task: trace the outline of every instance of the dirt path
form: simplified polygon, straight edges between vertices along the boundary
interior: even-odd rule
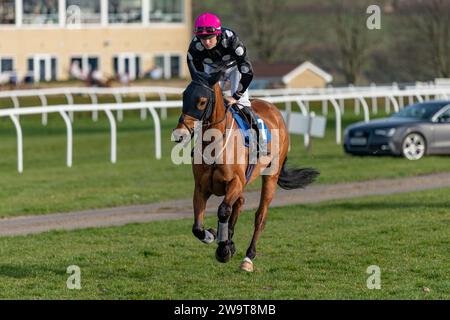
[[[145,205],[140,205],[91,210],[77,212],[53,214],[36,216],[25,216],[0,219],[0,236],[6,236],[23,235],[63,229],[67,230],[94,227],[101,227],[123,225],[131,223],[141,223],[153,221],[192,217],[192,199],[184,199]],[[395,193],[401,193],[446,187],[450,187],[450,173],[444,173],[397,179],[386,179],[361,182],[326,185],[313,185],[303,190],[292,190],[288,191],[279,189],[270,207],[275,207],[298,204],[306,204],[338,199],[347,199],[375,195],[387,195]],[[255,209],[259,201],[259,192],[248,192],[245,194],[246,200],[244,210]],[[207,214],[215,214],[221,198],[212,197],[208,203]]]

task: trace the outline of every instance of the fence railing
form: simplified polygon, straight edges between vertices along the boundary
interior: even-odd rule
[[[19,120],[20,115],[59,113],[65,122],[67,129],[67,166],[72,166],[72,128],[71,123],[74,119],[69,116],[75,112],[106,112],[111,128],[111,162],[116,163],[116,123],[112,111],[118,111],[118,116],[126,110],[146,110],[152,115],[155,127],[155,154],[157,159],[161,159],[161,131],[160,120],[156,109],[182,108],[182,100],[162,101],[122,102],[99,104],[96,96],[102,94],[120,95],[133,93],[142,95],[151,92],[157,92],[155,88],[129,87],[126,88],[73,88],[64,92],[67,88],[61,89],[41,89],[39,96],[44,106],[20,108],[16,104],[14,108],[6,109],[0,109],[0,117],[10,117],[14,124],[17,132],[18,160],[18,171],[23,172],[23,153],[22,132]],[[329,105],[334,109],[336,125],[336,143],[340,145],[342,134],[342,117],[346,100],[354,100],[355,112],[362,108],[364,113],[364,119],[367,123],[370,119],[369,102],[374,112],[378,107],[378,99],[385,99],[386,111],[390,112],[391,104],[396,112],[404,106],[406,97],[409,103],[416,101],[421,102],[432,99],[450,99],[450,88],[430,87],[399,90],[398,89],[360,90],[337,93],[332,93],[301,95],[268,96],[263,99],[273,103],[285,103],[285,107],[288,114],[292,113],[292,103],[296,104],[303,115],[309,115],[309,102],[322,102],[323,114],[327,114]],[[73,104],[73,100],[67,99],[67,105],[46,106],[46,99],[47,95],[65,94],[69,97],[74,94],[84,94],[93,94],[93,102],[89,104],[77,105]],[[36,95],[32,90],[19,92],[14,96],[8,96],[6,91],[0,93],[0,97],[11,97],[14,102],[14,97],[30,95]],[[175,88],[161,88],[162,93],[181,93]]]
[[[117,136],[117,128],[115,118],[111,111],[139,110],[145,109],[149,111],[153,119],[155,135],[155,155],[156,159],[161,159],[162,154],[161,147],[161,126],[159,117],[155,109],[160,108],[168,109],[169,108],[179,108],[183,105],[181,101],[164,101],[160,102],[142,102],[118,104],[98,104],[76,105],[60,105],[40,107],[13,108],[9,109],[0,109],[0,117],[9,117],[12,121],[15,127],[17,135],[17,147],[18,171],[23,173],[23,139],[22,130],[18,116],[39,114],[46,113],[59,113],[63,119],[65,123],[67,131],[67,166],[72,167],[73,143],[73,131],[71,122],[68,113],[71,112],[89,112],[96,111],[105,112],[110,124],[111,136],[111,162],[116,164]]]

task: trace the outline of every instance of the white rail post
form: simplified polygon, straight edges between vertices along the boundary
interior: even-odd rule
[[[344,114],[345,112],[345,101],[342,97],[340,100],[339,98],[339,102],[340,110],[341,114]]]
[[[68,105],[72,105],[74,104],[74,100],[72,94],[68,91],[64,93],[66,98],[67,102]],[[72,123],[73,123],[74,119],[74,113],[73,111],[69,111],[69,116]]]
[[[90,96],[91,103],[95,105],[98,104],[98,99],[96,94],[92,92],[93,93],[89,93],[89,98]],[[98,120],[98,111],[96,110],[95,109],[92,113],[92,120],[95,122],[99,121]]]
[[[341,126],[341,115],[340,108],[336,100],[334,99],[330,99],[331,102],[335,110],[336,116],[336,142],[337,144],[341,144],[341,137],[342,133]]]
[[[21,128],[20,123],[16,115],[9,114],[11,115],[9,115],[16,129],[17,137],[17,146],[18,166],[18,172],[21,173],[23,172],[23,137]]]
[[[39,97],[41,102],[41,106],[45,107],[46,105],[47,107],[47,100],[45,95],[41,94],[39,94]],[[45,127],[47,125],[48,121],[48,117],[47,113],[42,113],[42,123]]]
[[[292,106],[292,101],[287,101],[285,102],[286,116],[286,125],[289,131],[290,122],[291,120]],[[291,147],[291,141],[289,138],[289,144],[288,151],[290,151]]]
[[[72,158],[73,150],[73,137],[71,121],[70,117],[63,110],[59,111],[59,112],[65,122],[67,130],[67,167],[72,167],[72,162],[73,156]]]
[[[354,101],[354,111],[355,115],[359,115],[361,113],[360,100],[357,98],[355,98]]]
[[[394,96],[390,95],[392,96],[387,97],[389,98],[389,101],[391,101],[393,105],[395,112],[398,112],[399,110],[399,105],[397,101]]]
[[[147,110],[146,108],[142,108],[141,111],[141,115],[140,113],[141,120],[145,120],[147,116]],[[146,102],[146,97],[145,93],[141,92],[139,94],[140,102]]]
[[[11,94],[11,99],[13,103],[15,109],[16,107],[16,109],[20,108],[20,105],[17,95],[13,94]],[[17,119],[20,119],[19,115],[18,117],[17,115]]]
[[[122,98],[121,94],[117,93],[114,93],[114,97],[117,104],[121,104],[122,102]],[[117,110],[117,120],[120,122],[124,121],[123,120],[123,110],[119,110],[121,109]]]
[[[117,160],[117,132],[116,134],[117,128],[113,113],[108,109],[106,109],[104,110],[108,119],[110,123],[111,133],[111,161],[114,165],[115,164]]]
[[[308,116],[309,114],[308,109],[301,99],[299,98],[297,98],[296,101],[301,111],[303,116]],[[310,141],[310,138],[309,133],[306,133],[304,136],[304,146],[307,147]]]
[[[323,100],[322,103],[322,114],[326,116],[327,114],[328,116],[328,102],[327,100]]]
[[[388,115],[390,112],[390,97],[385,97],[385,111]]]
[[[155,128],[155,151],[156,159],[161,159],[162,155],[161,146],[161,130],[160,121],[158,115],[158,114],[152,106],[149,106],[148,109],[150,113],[152,116]]]
[[[361,96],[359,98],[358,96],[358,101],[360,101],[363,107],[364,111],[364,116],[365,122],[369,122],[370,120],[370,114],[368,105],[365,99]]]
[[[371,101],[372,113],[374,114],[378,114],[378,104],[377,97],[373,96],[372,95]],[[371,83],[371,89],[372,93],[376,91],[376,85],[375,83]]]
[[[165,108],[161,108],[161,119],[166,120],[167,118],[167,109]],[[158,92],[160,99],[160,101],[167,101],[167,97],[165,93],[160,91],[161,92]]]

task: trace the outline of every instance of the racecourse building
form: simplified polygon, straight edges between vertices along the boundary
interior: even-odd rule
[[[86,74],[95,71],[105,78],[125,75],[131,80],[147,76],[164,79],[188,77],[188,71],[183,60],[192,37],[191,10],[191,0],[0,0],[0,75],[12,74],[20,81],[29,77],[33,82],[57,80],[65,80],[77,74]]]

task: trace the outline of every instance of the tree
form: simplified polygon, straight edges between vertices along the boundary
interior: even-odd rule
[[[416,45],[424,45],[426,48],[425,52],[436,74],[441,77],[450,77],[450,2],[447,0],[430,0],[424,1],[418,0],[414,0],[416,14],[412,14],[410,20],[412,29],[416,37]]]
[[[369,48],[368,30],[366,26],[366,6],[363,6],[343,1],[338,1],[334,7],[334,27],[336,39],[336,45],[340,54],[340,66],[347,83],[356,84],[361,74],[362,70],[367,58],[370,47]]]

